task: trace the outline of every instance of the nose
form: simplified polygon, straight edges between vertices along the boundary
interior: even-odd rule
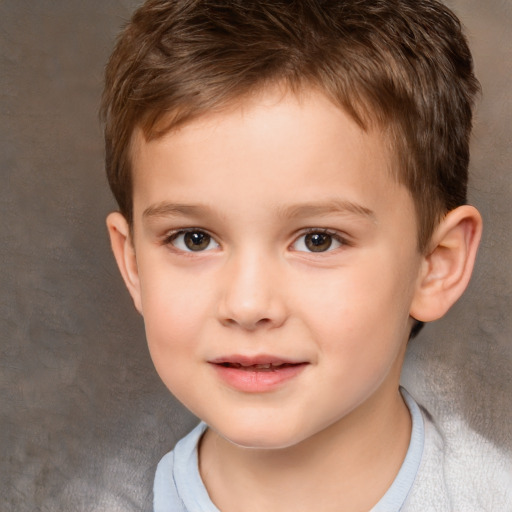
[[[237,326],[245,330],[253,331],[259,329],[280,327],[285,321],[287,316],[286,303],[284,299],[285,291],[282,287],[278,265],[255,251],[248,255],[241,255],[237,258],[233,257],[225,269],[224,277],[222,285],[222,295],[219,302],[218,317],[221,324],[229,326]]]

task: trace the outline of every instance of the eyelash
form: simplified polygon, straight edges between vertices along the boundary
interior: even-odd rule
[[[205,252],[207,251],[204,249],[198,251],[182,249],[173,244],[179,237],[188,233],[192,233],[206,235],[209,240],[208,247],[212,242],[216,244],[217,248],[220,245],[212,235],[205,230],[200,228],[187,228],[174,231],[166,234],[162,241],[162,245],[171,246],[178,251],[186,253]],[[328,236],[342,247],[352,246],[348,238],[337,231],[324,228],[308,228],[295,238],[290,247],[295,246],[299,241],[303,239],[305,240],[308,235],[314,235],[316,234]],[[331,245],[330,243],[326,250],[322,251],[304,250],[297,250],[297,252],[303,252],[311,254],[330,252],[335,249],[331,249]],[[305,246],[305,241],[303,243]]]
[[[309,235],[319,234],[328,236],[342,247],[346,247],[352,245],[346,236],[337,231],[326,228],[308,228],[297,237],[291,245],[292,246],[298,243],[299,240],[304,239]],[[330,252],[334,250],[330,248],[330,244],[326,251],[316,251],[317,253],[321,253]],[[298,251],[301,252],[305,252],[309,254],[315,254],[315,251]]]
[[[174,231],[166,234],[162,241],[162,245],[171,246],[175,249],[181,252],[187,253],[202,252],[206,252],[205,250],[197,251],[182,249],[173,244],[179,237],[188,233],[192,234],[197,234],[206,235],[209,239],[208,247],[212,242],[219,246],[218,242],[214,239],[216,238],[210,234],[206,230],[199,228],[187,228]]]

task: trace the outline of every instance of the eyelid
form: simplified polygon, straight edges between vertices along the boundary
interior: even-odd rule
[[[297,250],[297,252],[304,252],[310,254],[317,254],[317,255],[329,253],[334,251],[343,247],[351,246],[352,244],[349,237],[344,233],[334,229],[326,228],[306,228],[299,233],[295,238],[291,245],[292,249],[296,245],[299,240],[305,237],[309,234],[315,234],[317,233],[327,235],[332,237],[336,242],[340,244],[339,247],[330,248],[325,251],[320,251],[316,252],[312,251]]]
[[[292,250],[299,240],[305,237],[309,234],[314,234],[318,233],[330,236],[340,245],[334,248],[330,248],[325,251],[320,251],[317,253],[310,251],[297,250],[297,252],[305,252],[313,254],[324,254],[333,251],[342,247],[353,246],[349,236],[339,230],[327,228],[317,228],[313,227],[304,229],[296,235],[290,246]],[[173,243],[180,235],[197,232],[203,233],[210,237],[215,246],[201,251],[197,251],[198,254],[202,252],[207,252],[220,247],[217,237],[206,229],[194,227],[188,227],[184,228],[180,228],[168,231],[164,234],[161,241],[162,245],[170,246],[177,251],[193,254],[195,251],[177,248]]]
[[[197,252],[197,254],[208,252],[216,248],[220,247],[220,243],[217,240],[216,236],[210,233],[207,229],[194,227],[188,227],[186,228],[180,228],[176,229],[166,232],[162,239],[162,245],[171,246],[175,250],[182,253],[193,254]],[[207,249],[201,251],[195,251],[179,248],[172,243],[180,236],[188,233],[202,233],[210,237],[211,241],[215,243],[215,247]]]

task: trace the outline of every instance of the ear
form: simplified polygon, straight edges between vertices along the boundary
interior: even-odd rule
[[[433,234],[428,254],[423,257],[410,313],[414,319],[424,322],[436,320],[443,316],[458,299],[467,287],[471,276],[482,231],[482,220],[478,211],[473,206],[463,205],[449,212],[438,225]]]
[[[142,314],[140,285],[135,251],[130,232],[130,228],[124,216],[118,212],[114,212],[109,214],[106,221],[112,248],[116,261],[124,281],[132,297],[136,309]]]

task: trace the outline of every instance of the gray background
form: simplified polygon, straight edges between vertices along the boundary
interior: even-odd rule
[[[133,0],[0,0],[0,237],[0,511],[150,511],[152,477],[156,462],[195,421],[166,391],[155,374],[146,349],[142,323],[134,311],[111,256],[104,224],[105,215],[115,207],[103,176],[101,128],[97,116],[103,68],[118,29],[137,3]],[[467,27],[484,93],[478,109],[473,143],[471,200],[483,213],[486,228],[476,271],[467,294],[442,321],[427,327],[410,348],[403,378],[411,392],[439,415],[458,415],[505,452],[512,449],[512,361],[510,301],[512,273],[510,266],[512,200],[510,167],[512,160],[511,127],[512,111],[512,2],[508,0],[453,0],[449,2]]]

